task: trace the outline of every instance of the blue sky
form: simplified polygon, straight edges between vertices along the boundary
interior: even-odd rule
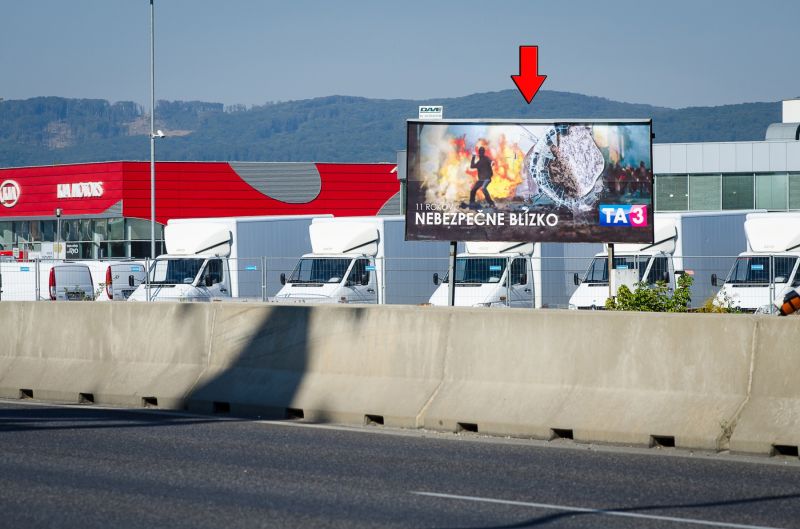
[[[514,88],[509,76],[517,73],[519,45],[539,45],[540,72],[549,75],[542,89],[570,91],[624,101],[676,107],[776,100],[800,96],[800,64],[796,24],[800,17],[800,1],[620,0],[400,1],[156,0],[156,98],[251,104],[338,94],[383,98],[435,99]],[[130,100],[145,104],[149,101],[149,1],[143,0],[0,0],[0,98],[19,99],[44,95]]]

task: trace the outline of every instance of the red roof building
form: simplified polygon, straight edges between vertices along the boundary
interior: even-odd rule
[[[0,250],[25,250],[31,256],[52,257],[54,242],[65,242],[67,258],[148,257],[150,252],[150,164],[146,162],[110,162],[0,169]],[[161,239],[161,228],[169,219],[215,217],[308,214],[332,214],[336,216],[368,216],[400,213],[400,186],[395,173],[395,164],[381,163],[370,164],[233,162],[156,162],[155,216],[157,223],[157,239]]]

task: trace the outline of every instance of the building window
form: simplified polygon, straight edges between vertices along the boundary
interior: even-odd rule
[[[111,242],[109,243],[102,243],[98,245],[98,258],[127,258],[126,243],[124,242]]]
[[[46,221],[41,221],[42,235],[42,241],[51,242],[55,242],[56,221],[44,220]]]
[[[151,251],[150,240],[146,241],[131,241],[130,245],[131,249],[131,253],[130,257],[135,258],[147,258],[151,257]],[[166,253],[165,252],[163,241],[156,241],[156,256]]]
[[[14,221],[14,232],[15,244],[22,244],[26,243],[31,242],[30,231],[30,221]]]
[[[655,195],[655,207],[656,211],[686,211],[688,208],[688,175],[658,175],[655,179],[656,194]]]
[[[800,210],[800,173],[788,174],[788,208],[794,210]]]
[[[151,229],[149,221],[135,218],[126,219],[126,221],[129,237],[128,238],[132,240],[150,240],[151,236]],[[161,224],[156,223],[155,228],[155,236],[156,240],[161,239],[163,227]]]
[[[75,242],[80,241],[80,221],[77,219],[65,219],[61,221],[61,241],[70,242]]]
[[[11,249],[14,243],[13,238],[13,223],[10,221],[2,221],[0,224],[0,243],[3,249]]]
[[[96,219],[93,221],[92,232],[92,240],[96,242],[100,242],[104,241],[108,239],[108,219]]]
[[[754,178],[753,174],[725,174],[722,178],[722,209],[728,210],[753,209],[754,205]]]
[[[124,218],[112,218],[108,220],[108,240],[116,241],[120,241],[125,240],[124,229]]]
[[[721,209],[721,175],[689,175],[689,209],[705,211]]]
[[[756,208],[770,210],[787,210],[788,174],[755,174],[755,188]]]

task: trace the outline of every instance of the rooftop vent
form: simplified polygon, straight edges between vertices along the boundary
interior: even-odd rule
[[[800,98],[795,98],[782,101],[782,123],[791,123],[796,124],[800,123]]]

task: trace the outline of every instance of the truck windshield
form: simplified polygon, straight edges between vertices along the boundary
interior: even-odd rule
[[[773,258],[774,273],[772,275],[775,283],[786,283],[789,279],[797,261],[797,257],[781,256],[744,256],[737,259],[727,279],[726,283],[737,284],[770,284],[770,257]]]
[[[505,270],[507,262],[507,258],[497,257],[488,258],[476,257],[459,257],[456,259],[455,284],[476,283],[499,283]],[[444,281],[447,282],[447,276]]]
[[[584,278],[583,282],[589,284],[608,284],[608,258],[604,256],[600,256],[594,258],[588,269]],[[614,256],[615,269],[639,269],[639,280],[642,280],[646,267],[646,258],[639,256]]]
[[[340,283],[345,276],[352,259],[346,258],[302,258],[297,265],[288,280],[289,283]]]
[[[203,259],[177,259],[159,259],[155,261],[150,271],[150,282],[153,284],[192,284],[201,268],[205,260]]]

